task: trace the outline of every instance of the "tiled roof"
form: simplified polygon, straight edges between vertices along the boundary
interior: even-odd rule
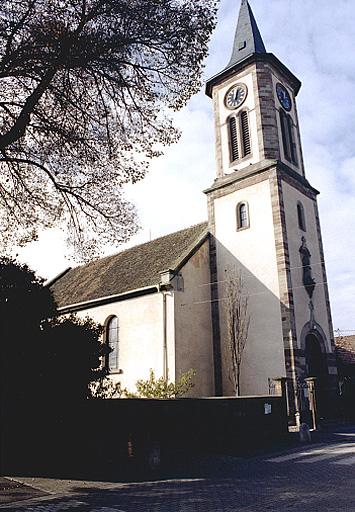
[[[355,365],[355,336],[335,336],[336,353],[339,361],[344,365]]]
[[[191,227],[159,238],[150,242],[139,245],[108,257],[103,258],[85,265],[71,269],[58,279],[50,286],[58,307],[62,307],[120,294],[138,289],[160,284],[160,273],[166,270],[175,270],[181,260],[207,233],[207,223],[205,222]]]

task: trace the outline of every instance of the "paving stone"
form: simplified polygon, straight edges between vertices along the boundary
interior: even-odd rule
[[[338,435],[332,433],[318,437],[320,443],[304,446],[299,446],[271,454],[260,454],[250,457],[202,457],[198,460],[181,462],[181,467],[176,469],[176,474],[171,474],[160,480],[124,483],[120,482],[89,482],[37,479],[36,483],[44,490],[57,493],[57,497],[0,507],[1,511],[16,512],[58,512],[70,510],[77,512],[262,512],[268,511],[293,512],[337,512],[341,510],[348,512],[355,512],[355,459],[352,465],[350,461],[352,451],[355,447],[355,427]],[[303,460],[309,460],[313,459],[313,463],[302,464]],[[347,463],[338,464],[342,460]]]
[[[13,502],[15,501],[26,500],[37,497],[44,496],[46,493],[32,487],[16,481],[11,479],[0,477],[0,505]]]

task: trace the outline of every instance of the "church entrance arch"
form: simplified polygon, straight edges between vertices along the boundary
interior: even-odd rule
[[[305,351],[306,369],[307,377],[315,377],[318,379],[323,379],[327,373],[323,350],[322,352],[321,342],[318,337],[313,331],[307,334],[305,341]]]
[[[305,371],[304,378],[315,377],[316,381],[317,406],[318,412],[320,416],[325,416],[326,414],[328,387],[328,369],[326,351],[326,340],[321,328],[315,328],[308,325],[304,330],[302,338],[305,358]]]

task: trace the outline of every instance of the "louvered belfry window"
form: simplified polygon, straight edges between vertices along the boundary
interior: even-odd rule
[[[234,116],[229,119],[229,129],[230,141],[231,161],[233,162],[239,159],[239,152],[238,137],[237,124],[237,120],[235,116]]]
[[[280,117],[282,137],[285,158],[290,162],[296,165],[298,164],[297,157],[297,152],[295,139],[294,132],[293,122],[291,116],[287,114],[282,110],[280,110]]]
[[[251,143],[248,111],[244,110],[237,115],[233,116],[229,119],[229,127],[230,149],[230,158],[232,163],[251,154]]]
[[[285,158],[289,161],[291,161],[291,152],[289,134],[287,118],[287,116],[283,110],[280,111],[280,116],[281,128],[283,145],[284,153]]]
[[[298,161],[297,160],[297,152],[295,138],[295,134],[292,119],[290,115],[288,115],[288,126],[290,141],[291,155],[291,159],[294,164],[297,165]]]
[[[243,155],[243,158],[251,153],[251,147],[250,134],[249,125],[248,112],[246,111],[242,111],[240,115],[241,137],[242,141]]]

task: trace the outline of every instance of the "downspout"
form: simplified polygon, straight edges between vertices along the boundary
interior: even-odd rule
[[[162,289],[163,305],[163,377],[165,381],[168,381],[168,354],[167,339],[168,335],[167,330],[167,292],[163,290]]]
[[[168,381],[169,376],[168,357],[168,331],[167,308],[167,296],[169,292],[173,289],[172,282],[173,277],[174,279],[174,274],[173,270],[169,269],[160,273],[161,281],[159,285],[159,290],[162,294],[163,302],[163,377],[165,381]]]

